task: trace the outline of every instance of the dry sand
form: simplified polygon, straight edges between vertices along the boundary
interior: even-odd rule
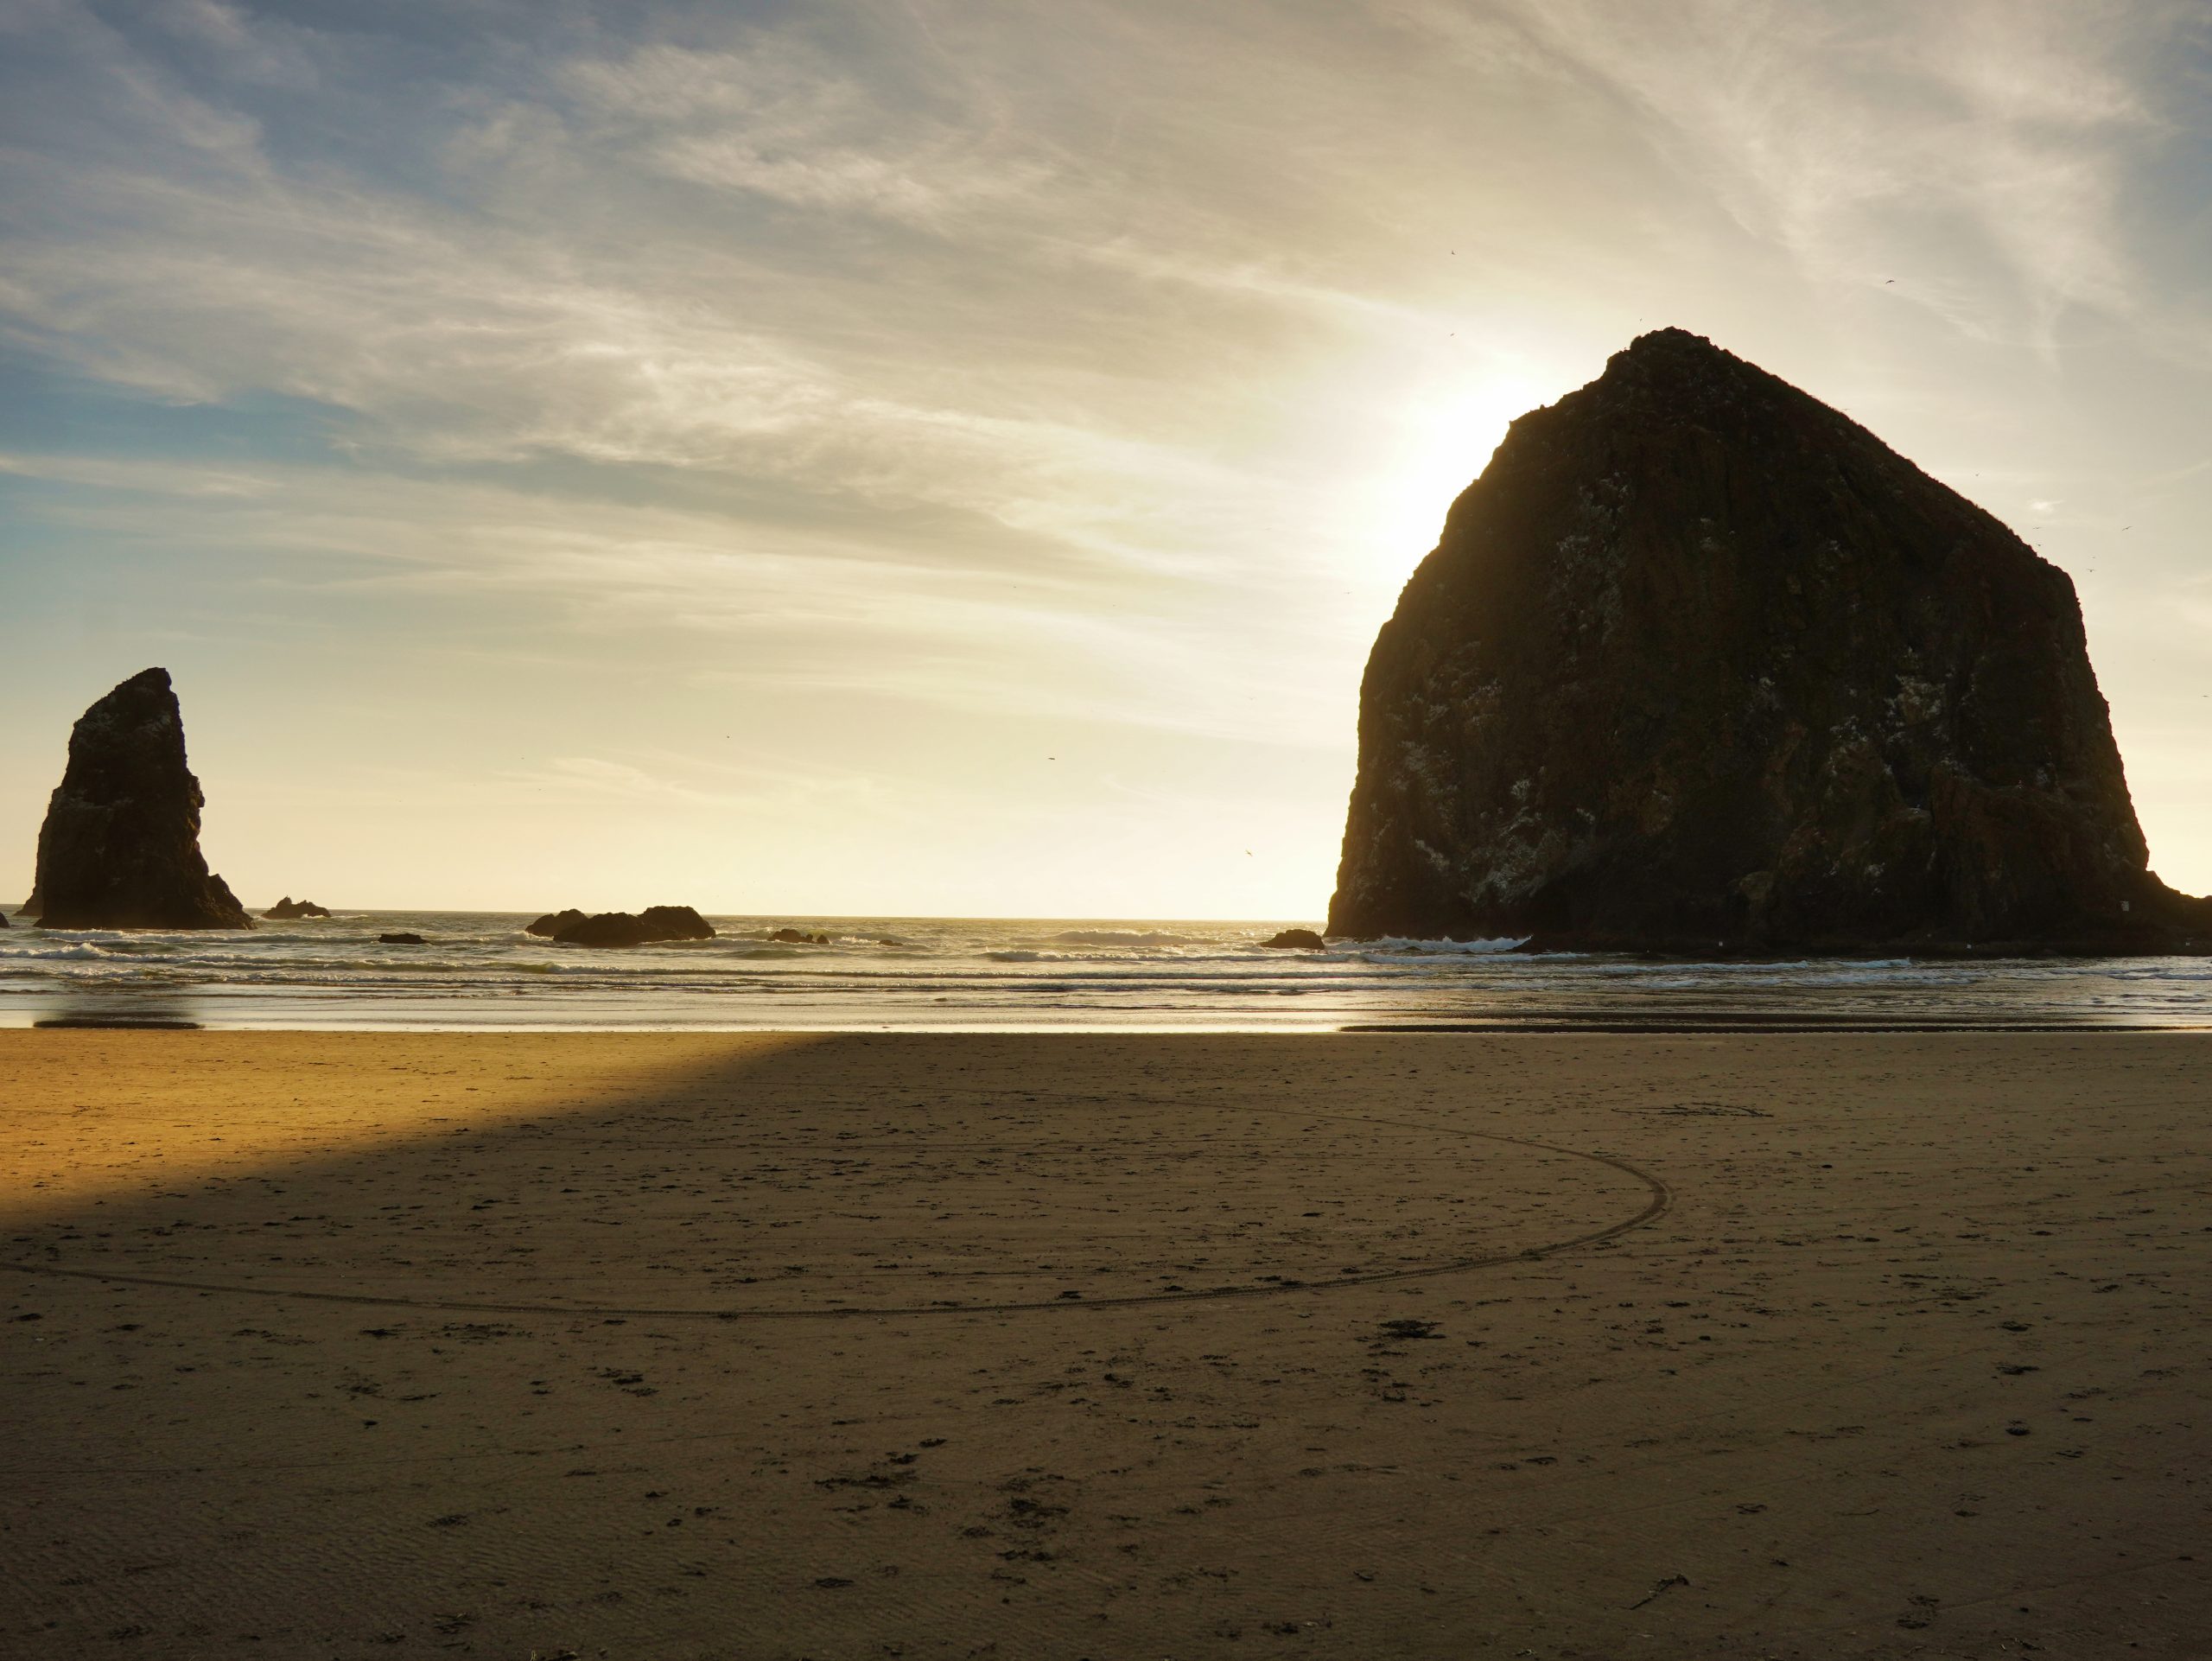
[[[0,1138],[8,1174],[0,1348],[9,1435],[0,1464],[0,1652],[22,1656],[1198,1657],[2202,1657],[2212,1652],[2211,1039],[2179,1035],[858,1036],[228,1034],[0,1033]]]

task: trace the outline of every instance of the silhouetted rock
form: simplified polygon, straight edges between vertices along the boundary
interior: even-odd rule
[[[327,909],[311,901],[306,900],[295,901],[288,895],[284,895],[276,905],[264,912],[264,919],[289,920],[304,918],[327,918],[332,914]]]
[[[2001,525],[1832,409],[1698,337],[1669,329],[1641,337],[1592,384],[1515,422],[1481,477],[1453,504],[1439,545],[1416,570],[1374,646],[1362,688],[1359,761],[1328,932],[1355,936],[1534,937],[1535,945],[1690,951],[2035,945],[2081,950],[2166,949],[2212,932],[2212,903],[2178,896],[2152,875],[2070,582]]]
[[[830,944],[830,935],[821,932],[809,932],[786,926],[773,931],[768,937],[773,942],[825,945]]]
[[[198,844],[203,792],[188,767],[180,708],[166,670],[152,667],[122,683],[89,708],[72,729],[64,778],[53,793],[39,837],[32,907],[48,928],[251,928],[251,920],[219,877],[210,874]]]
[[[414,932],[399,932],[382,933],[378,937],[379,943],[385,944],[407,945],[420,945],[427,944],[424,937]]]
[[[531,935],[546,938],[556,938],[563,931],[585,920],[588,915],[576,908],[569,908],[556,913],[547,913],[527,926],[525,932]]]
[[[1326,943],[1322,936],[1313,931],[1302,928],[1290,928],[1282,931],[1262,944],[1263,949],[1281,950],[1324,950]]]
[[[627,947],[675,940],[713,939],[715,932],[696,911],[688,907],[656,906],[635,915],[625,913],[601,913],[585,918],[563,928],[554,939],[561,945],[598,947]]]

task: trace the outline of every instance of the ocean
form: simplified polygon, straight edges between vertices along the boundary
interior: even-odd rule
[[[531,913],[389,911],[260,925],[253,932],[45,932],[20,922],[0,934],[0,1024],[420,1030],[521,1029],[1315,1031],[1372,1028],[1784,1029],[2042,1027],[2212,1028],[2212,959],[1820,959],[1700,964],[1605,954],[1516,955],[1510,942],[1371,941],[1305,953],[1262,948],[1283,923],[1100,920],[713,917],[718,939],[617,951],[560,947],[523,932]],[[766,937],[784,926],[830,935],[828,945],[786,945]],[[421,933],[423,946],[379,945],[378,933]]]

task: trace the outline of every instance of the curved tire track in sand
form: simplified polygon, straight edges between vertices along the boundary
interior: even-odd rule
[[[1675,1197],[1671,1187],[1652,1174],[1618,1157],[1532,1139],[1389,1119],[1246,1105],[1241,1111],[1458,1136],[1532,1149],[1610,1168],[1643,1185],[1649,1197],[1638,1212],[1605,1227],[1535,1246],[1313,1281],[1295,1281],[1086,1298],[783,1308],[735,1307],[714,1308],[594,1304],[560,1304],[434,1298],[232,1283],[19,1262],[0,1263],[0,1268],[27,1275],[233,1295],[283,1298],[334,1304],[479,1314],[737,1321],[944,1317],[1096,1310],[1288,1295],[1429,1278],[1541,1259],[1603,1244],[1659,1220],[1671,1210]]]

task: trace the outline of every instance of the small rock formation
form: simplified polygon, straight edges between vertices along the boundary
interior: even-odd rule
[[[203,929],[252,927],[250,917],[220,878],[210,873],[198,843],[204,797],[188,767],[180,708],[167,671],[156,666],[123,682],[90,707],[72,729],[65,775],[53,793],[38,841],[33,897],[28,905],[44,927],[58,929]]]
[[[1325,948],[1325,942],[1322,936],[1308,929],[1294,927],[1283,930],[1262,944],[1262,949],[1277,950],[1321,950]]]
[[[830,944],[830,938],[827,933],[804,932],[786,926],[773,931],[767,938],[772,941],[783,943],[824,945]]]
[[[655,906],[640,913],[612,913],[584,917],[565,926],[553,937],[556,944],[593,947],[627,947],[675,940],[714,939],[716,931],[690,907]]]
[[[327,918],[332,914],[329,910],[311,901],[304,900],[295,901],[287,894],[275,906],[264,912],[263,918],[270,920],[289,920],[304,918]]]
[[[427,944],[426,939],[417,933],[402,932],[382,933],[378,937],[380,944],[405,945],[420,945]]]
[[[1439,544],[1414,573],[1375,645],[1362,687],[1358,766],[1328,932],[1352,936],[1532,937],[1533,945],[1676,951],[1989,947],[2156,951],[2212,937],[2212,902],[2178,896],[2152,875],[2070,581],[1990,515],[1923,473],[1840,413],[1700,338],[1671,328],[1640,337],[1592,384],[1515,422],[1480,478],[1452,505]]]
[[[556,937],[564,930],[585,920],[587,914],[575,908],[568,908],[558,913],[544,914],[526,926],[525,932],[531,935],[550,939]]]

